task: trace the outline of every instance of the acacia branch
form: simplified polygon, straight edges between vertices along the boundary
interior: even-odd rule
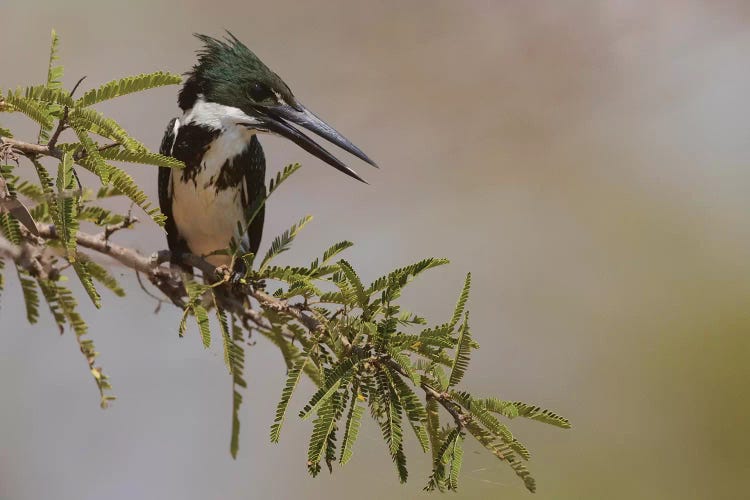
[[[163,264],[169,261],[171,256],[170,252],[165,250],[157,252],[151,256],[145,256],[133,249],[109,241],[110,231],[105,231],[96,235],[78,231],[76,238],[79,246],[110,257],[127,267],[148,276],[150,281],[166,295],[172,303],[182,308],[186,307],[185,299],[186,295],[182,278]],[[324,322],[317,318],[312,310],[304,304],[291,304],[252,286],[242,286],[242,292],[257,301],[263,309],[290,316],[302,325],[313,335],[317,336],[326,329]],[[25,244],[19,248],[0,236],[0,254],[12,259],[20,266],[38,277],[42,272],[46,278],[52,271],[59,273],[60,268],[53,270],[40,265],[37,259],[28,258],[29,248],[42,247],[40,240],[33,244],[34,236],[24,229]],[[249,307],[242,299],[226,293],[221,299],[222,306],[234,313],[245,323],[251,322],[258,328],[268,330],[271,326],[261,313]],[[462,427],[467,417],[447,394],[422,381],[419,385],[428,398],[433,398],[445,408],[458,426]],[[191,254],[184,254],[179,257],[183,262],[200,270],[209,282],[221,281],[226,272],[225,267],[216,267],[199,257]],[[48,240],[58,239],[56,228],[51,224],[38,224],[39,239]],[[349,340],[342,335],[341,340],[346,355],[353,354],[366,355],[365,348],[358,346],[352,346]],[[388,356],[377,360],[407,379],[408,375],[396,361]],[[293,335],[284,335],[289,340],[293,340]]]
[[[0,144],[9,147],[12,152],[32,158],[39,156],[49,156],[62,160],[62,152],[55,148],[51,148],[47,145],[30,143],[6,137],[0,136]]]
[[[55,146],[51,139],[49,144],[39,144],[16,140],[8,137],[0,136],[0,145],[9,148],[12,153],[16,153],[31,159],[34,159],[40,156],[46,156],[62,160],[63,156],[63,152]],[[76,163],[80,164],[79,162],[87,156],[86,151],[81,149],[75,154],[73,158]],[[98,149],[100,152],[121,145],[117,141],[99,146]]]

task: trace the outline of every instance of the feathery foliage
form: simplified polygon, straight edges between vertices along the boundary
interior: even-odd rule
[[[518,416],[534,420],[552,425],[563,428],[570,428],[571,426],[569,420],[549,410],[541,408],[537,406],[517,401],[513,403],[518,412]]]
[[[125,297],[126,292],[120,285],[114,276],[104,267],[98,263],[87,258],[84,262],[90,276],[95,280],[103,285],[118,297]]]
[[[258,272],[263,272],[271,260],[280,254],[288,250],[292,242],[298,233],[303,229],[306,224],[312,220],[312,216],[308,215],[304,217],[297,223],[293,225],[281,235],[275,238],[263,259]]]
[[[59,164],[56,184],[58,193],[58,209],[55,220],[58,235],[65,250],[67,259],[71,262],[76,262],[76,234],[78,230],[77,218],[78,198],[81,196],[74,192],[75,180],[73,173],[73,164],[71,154],[65,153],[62,160]]]
[[[22,113],[40,125],[45,129],[51,129],[54,122],[54,118],[52,112],[53,110],[49,104],[41,103],[25,97],[21,95],[21,88],[15,91],[9,90],[6,95],[4,101],[5,104],[1,110],[14,112],[14,111]]]
[[[352,392],[351,404],[350,409],[347,415],[345,426],[345,432],[339,461],[341,465],[345,465],[350,460],[353,455],[353,447],[357,440],[363,414],[364,414],[364,406],[360,404],[360,398],[364,399],[364,397],[356,391],[355,387]]]
[[[76,106],[85,107],[128,94],[134,93],[166,85],[173,85],[181,83],[182,77],[179,75],[159,71],[153,73],[127,77],[112,81],[105,84],[96,89],[92,89],[88,91],[80,98],[75,102]]]
[[[230,454],[235,458],[239,450],[240,412],[247,384],[245,378],[245,346],[252,333],[258,333],[278,347],[288,372],[270,429],[271,442],[278,442],[295,394],[305,376],[315,385],[297,416],[313,423],[307,448],[307,469],[314,476],[337,461],[342,466],[354,459],[355,446],[366,409],[379,428],[400,482],[408,480],[406,446],[411,438],[431,457],[432,467],[425,490],[457,490],[467,438],[474,439],[505,464],[534,492],[535,482],[525,464],[531,453],[509,430],[506,420],[521,417],[568,429],[568,419],[529,403],[506,401],[496,397],[478,397],[459,387],[470,366],[471,350],[480,348],[470,332],[468,302],[472,275],[467,275],[452,314],[435,325],[418,314],[403,308],[399,300],[406,286],[426,271],[447,264],[447,259],[430,257],[391,271],[368,283],[341,254],[354,245],[347,240],[333,244],[306,266],[275,266],[271,261],[289,248],[311,217],[307,216],[273,240],[261,260],[233,245],[232,257],[243,261],[247,272],[237,284],[220,271],[213,277],[205,269],[202,283],[185,274],[177,284],[179,299],[170,298],[184,309],[177,329],[180,336],[186,335],[190,316],[205,348],[212,343],[212,323],[218,326],[232,388]],[[97,354],[67,278],[75,272],[82,289],[98,308],[103,304],[97,286],[108,288],[118,298],[126,293],[108,269],[77,247],[85,235],[81,225],[95,225],[104,244],[116,230],[132,228],[134,217],[100,205],[103,199],[123,195],[160,225],[166,220],[121,164],[135,163],[168,168],[183,168],[180,161],[151,152],[113,119],[90,107],[106,100],[181,81],[178,75],[160,72],[113,80],[76,98],[60,84],[64,69],[57,64],[59,39],[53,31],[46,83],[0,93],[0,111],[22,113],[41,125],[37,146],[46,152],[25,155],[34,167],[35,180],[26,179],[8,159],[0,156],[0,173],[10,196],[28,202],[33,219],[50,230],[42,242],[30,236],[31,228],[0,208],[0,232],[12,245],[40,248],[45,255],[36,259],[54,272],[30,266],[12,252],[29,323],[36,323],[43,299],[60,332],[72,331],[99,390],[102,408],[112,401],[110,382],[97,362]],[[284,168],[270,180],[265,196],[255,200],[248,213],[248,226],[259,213],[268,199],[301,166],[294,164]],[[98,189],[87,189],[79,183],[77,166],[98,176]],[[58,160],[54,175],[42,161],[43,155]],[[0,253],[0,292],[4,284],[4,257]],[[69,128],[72,142],[60,143],[60,133]],[[0,128],[0,136],[10,138],[13,131]]]
[[[63,86],[61,81],[64,74],[64,70],[62,66],[55,63],[59,60],[58,53],[59,38],[54,30],[51,31],[51,43],[46,84],[45,86],[50,89],[59,89]],[[49,129],[44,126],[41,126],[38,136],[38,142],[47,141],[49,140]]]
[[[143,150],[128,150],[121,146],[117,146],[100,151],[99,155],[104,159],[116,161],[174,168],[183,168],[184,164],[180,161],[174,158]]]
[[[281,395],[281,399],[277,406],[275,419],[271,429],[270,438],[272,442],[278,442],[280,438],[280,433],[289,403],[294,391],[299,383],[304,367],[310,360],[309,355],[303,355],[297,362],[292,369],[289,370],[284,388]]]
[[[458,338],[450,374],[447,387],[443,387],[444,390],[448,388],[457,385],[463,377],[468,367],[470,358],[470,352],[472,347],[471,342],[472,342],[469,329],[468,320],[468,311],[465,315],[464,320],[459,330]]]
[[[28,276],[27,273],[18,270],[18,277],[21,287],[26,310],[27,321],[32,324],[37,322],[39,315],[39,310],[40,300],[36,288],[36,281]]]
[[[141,208],[158,224],[164,224],[164,217],[158,209],[152,207],[143,191],[125,171],[110,164],[107,160],[178,168],[182,167],[182,163],[158,154],[149,152],[143,144],[128,134],[120,124],[89,106],[112,98],[161,86],[181,83],[181,77],[175,74],[160,72],[118,79],[86,92],[80,99],[74,101],[70,92],[62,88],[61,80],[63,73],[63,66],[57,65],[59,45],[59,38],[53,30],[46,84],[6,91],[5,97],[0,98],[0,111],[21,112],[41,125],[39,142],[50,140],[50,132],[57,121],[65,120],[65,124],[73,130],[79,142],[55,145],[61,160],[64,152],[70,153],[72,162],[96,174],[100,179],[104,187],[111,185]],[[111,144],[101,145],[91,138],[92,134],[111,141]],[[63,202],[63,211],[70,209],[70,202]],[[11,133],[3,131],[0,135],[9,137]]]

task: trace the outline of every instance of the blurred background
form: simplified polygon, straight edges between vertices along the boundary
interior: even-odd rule
[[[362,2],[147,1],[111,2],[2,0],[0,12],[0,88],[41,82],[45,78],[50,28],[59,32],[68,88],[85,74],[84,90],[120,76],[163,69],[181,73],[191,68],[198,45],[192,32],[220,35],[229,28],[288,82],[301,101],[349,137],[381,165],[380,171],[348,158],[371,185],[360,185],[278,138],[263,138],[271,172],[297,160],[305,166],[270,202],[264,244],[306,213],[316,216],[281,262],[300,263],[342,238],[357,242],[345,256],[368,279],[428,255],[449,257],[453,264],[425,275],[404,297],[404,305],[439,323],[449,316],[466,271],[474,271],[472,314],[475,337],[481,344],[464,383],[475,392],[535,402],[571,418],[574,428],[564,431],[533,422],[512,422],[512,430],[529,446],[540,499],[677,499],[740,498],[750,487],[747,422],[750,339],[750,126],[750,4],[744,1],[394,1]],[[118,400],[106,411],[99,410],[96,390],[70,332],[60,337],[48,317],[32,328],[26,323],[17,283],[9,275],[0,310],[0,495],[1,499],[266,498],[422,498],[430,461],[410,444],[410,483],[401,487],[375,425],[365,424],[351,464],[312,480],[305,471],[305,454],[310,423],[290,418],[279,445],[270,445],[267,435],[285,374],[281,356],[263,338],[247,352],[247,379],[239,458],[233,462],[228,451],[232,388],[218,349],[203,350],[196,330],[177,338],[178,309],[166,307],[159,313],[126,269],[114,267],[131,294],[124,301],[104,292],[104,310],[82,307]],[[155,150],[168,120],[177,113],[175,86],[108,103],[100,107]],[[508,467],[473,445],[467,454],[458,498],[531,498]],[[151,223],[115,238],[148,254],[165,246],[164,235]],[[156,169],[132,165],[128,168],[156,201]],[[33,139],[37,130],[22,119],[3,115],[2,122]]]

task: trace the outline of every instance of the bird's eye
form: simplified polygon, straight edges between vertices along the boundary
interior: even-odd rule
[[[253,82],[250,86],[248,93],[253,100],[257,102],[263,101],[273,96],[272,91],[265,85],[259,82]]]

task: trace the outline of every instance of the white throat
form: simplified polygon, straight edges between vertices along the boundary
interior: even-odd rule
[[[192,124],[199,125],[214,129],[225,130],[240,126],[253,128],[260,124],[260,120],[248,115],[238,108],[210,102],[206,102],[203,95],[199,95],[193,107],[185,111],[180,122],[183,125]]]

